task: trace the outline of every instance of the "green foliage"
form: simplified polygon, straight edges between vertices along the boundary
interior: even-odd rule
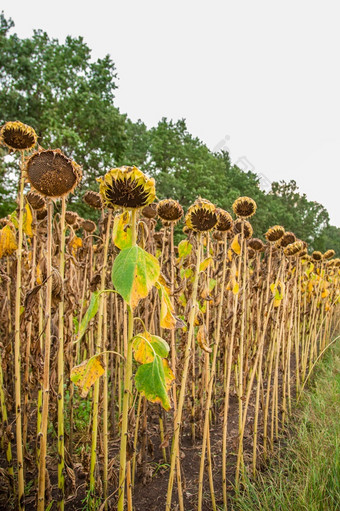
[[[255,235],[259,237],[272,225],[281,224],[309,243],[311,249],[325,250],[332,247],[340,257],[340,240],[338,228],[329,225],[329,215],[321,204],[308,200],[305,194],[300,194],[295,181],[274,183],[270,192],[266,193],[260,189],[258,176],[252,172],[245,172],[232,163],[227,152],[212,153],[203,142],[189,134],[184,118],[176,121],[162,118],[158,125],[149,130],[140,119],[135,123],[119,112],[114,105],[117,76],[114,63],[109,55],[94,61],[91,57],[91,51],[82,38],[67,37],[63,44],[40,30],[34,31],[32,38],[21,39],[12,31],[14,23],[2,13],[0,17],[0,122],[17,119],[34,127],[39,137],[39,144],[44,147],[57,146],[84,167],[84,177],[81,191],[71,198],[68,208],[96,221],[99,214],[92,210],[79,199],[84,190],[89,188],[97,190],[96,178],[110,167],[126,164],[134,164],[157,179],[157,197],[177,199],[185,209],[199,196],[206,198],[229,212],[235,199],[244,195],[252,197],[257,203],[257,213],[251,220]],[[4,157],[7,152],[0,148],[0,216],[4,216],[15,207],[16,176],[13,170],[18,168],[18,157],[14,155],[5,165]],[[178,243],[183,236],[181,225],[177,225],[175,239]]]
[[[145,298],[159,277],[160,269],[158,261],[155,257],[148,253],[140,247],[136,245],[121,251],[115,260],[112,269],[112,281],[115,288],[125,301],[132,309],[136,307],[140,299]]]
[[[92,293],[90,303],[88,308],[85,314],[82,319],[78,333],[77,340],[76,342],[79,342],[85,333],[88,325],[91,320],[93,319],[97,312],[98,311],[99,303],[100,291],[96,291]]]
[[[135,376],[135,382],[137,390],[143,393],[148,400],[152,402],[160,402],[166,410],[170,410],[170,401],[167,392],[166,381],[166,377],[161,357],[156,353],[152,362],[140,365]]]

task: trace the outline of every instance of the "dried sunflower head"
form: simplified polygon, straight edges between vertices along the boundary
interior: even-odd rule
[[[36,214],[38,222],[39,221],[44,220],[46,218],[47,214],[47,209],[45,208],[41,208],[43,209],[37,210]]]
[[[301,258],[302,258],[308,255],[308,253],[306,249],[303,249],[302,251],[298,253],[298,257]]]
[[[225,236],[224,232],[216,230],[215,230],[212,235],[213,238],[217,241],[223,241],[223,240]]]
[[[39,210],[45,207],[46,203],[45,199],[38,193],[33,191],[31,191],[27,193],[26,198],[33,210]]]
[[[97,192],[90,190],[84,194],[83,199],[85,203],[95,209],[102,209],[103,206],[101,198],[101,195]]]
[[[298,240],[288,245],[284,248],[284,254],[289,257],[291,257],[299,254],[304,248],[303,242],[300,240]]]
[[[285,231],[284,227],[278,225],[272,226],[274,227],[269,228],[265,235],[267,241],[272,242],[276,242],[282,238],[285,232]]]
[[[216,227],[216,231],[226,232],[232,229],[233,227],[233,220],[230,214],[226,211],[220,208],[217,208],[218,220]]]
[[[2,126],[0,130],[0,144],[7,146],[10,150],[15,151],[19,151],[30,150],[36,145],[37,141],[37,136],[34,129],[31,127],[18,121],[13,122],[9,121]]]
[[[315,261],[321,261],[323,256],[321,252],[319,251],[314,251],[312,254],[312,259]]]
[[[149,178],[135,166],[123,166],[123,167],[111,169],[103,178],[99,178],[100,186],[100,192],[103,202],[107,207],[112,208],[140,209],[153,202],[155,198],[155,182],[153,178]]]
[[[33,188],[35,190],[44,196],[55,198],[59,198],[73,191],[78,184],[81,177],[79,170],[79,166],[74,162],[63,154],[59,149],[54,150],[44,150],[35,152],[28,160],[26,164],[26,169],[28,180]]]
[[[82,219],[81,224],[81,226],[85,231],[89,233],[93,233],[96,229],[97,226],[96,225],[92,220],[86,219]]]
[[[241,234],[242,232],[242,225],[243,227],[243,235],[244,239],[248,239],[252,237],[253,233],[253,229],[250,223],[250,222],[239,219],[234,222],[234,230],[235,234]]]
[[[330,259],[335,256],[335,251],[332,249],[330,249],[326,251],[323,255],[323,259]]]
[[[171,199],[164,199],[158,203],[157,208],[157,214],[163,221],[168,222],[174,223],[178,222],[183,215],[183,209],[179,202],[175,200]]]
[[[248,247],[254,250],[255,251],[263,251],[265,247],[264,243],[258,238],[250,238],[248,242]]]
[[[252,259],[254,258],[256,254],[255,250],[249,247],[248,248],[248,259]]]
[[[235,214],[239,217],[245,219],[250,217],[254,215],[256,211],[257,205],[256,207],[256,202],[251,198],[244,196],[246,197],[240,197],[234,202],[232,207]]]
[[[145,218],[152,219],[156,216],[157,212],[157,208],[156,204],[153,203],[146,206],[142,209],[142,214]]]
[[[66,223],[69,225],[75,225],[79,218],[78,214],[76,212],[70,211],[66,211],[65,216]]]
[[[186,217],[186,226],[194,231],[199,232],[204,232],[212,230],[216,226],[218,219],[218,215],[215,207],[210,201],[200,198],[195,201],[195,203],[189,207]]]
[[[283,236],[281,238],[279,242],[279,246],[282,248],[284,248],[293,243],[296,241],[296,237],[294,233],[290,232],[285,232]]]

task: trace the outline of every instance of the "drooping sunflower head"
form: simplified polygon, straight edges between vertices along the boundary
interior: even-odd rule
[[[258,238],[250,238],[248,242],[248,247],[257,252],[263,251],[265,248],[265,246],[263,242]]]
[[[156,204],[153,203],[146,206],[142,209],[142,214],[145,218],[152,219],[157,215],[157,208]]]
[[[168,222],[174,223],[178,222],[183,215],[183,209],[179,202],[175,200],[171,199],[164,199],[158,203],[157,208],[157,214],[163,221]]]
[[[65,216],[66,223],[69,225],[73,225],[72,226],[76,224],[76,222],[78,222],[79,217],[77,213],[72,211],[66,211]]]
[[[124,166],[119,168],[114,168],[107,172],[103,178],[99,178],[100,186],[100,192],[103,202],[107,207],[112,208],[140,209],[153,202],[155,198],[155,182],[153,178],[149,178],[135,166]]]
[[[323,259],[330,259],[335,256],[335,251],[332,249],[330,249],[326,251],[323,255]]]
[[[321,261],[323,257],[322,253],[319,251],[314,251],[312,254],[312,259],[315,261]]]
[[[250,223],[250,222],[243,220],[239,219],[234,222],[234,230],[235,234],[242,234],[242,228],[243,230],[243,235],[244,239],[248,239],[252,237],[253,233],[253,229]]]
[[[90,190],[84,194],[83,199],[86,204],[95,209],[102,209],[103,205],[101,198],[101,195],[97,192]]]
[[[36,215],[38,221],[41,221],[45,219],[47,215],[47,210],[46,208],[42,208],[42,209],[37,210]]]
[[[302,251],[298,253],[298,257],[301,258],[303,258],[308,255],[308,251],[305,249],[302,250]]]
[[[269,228],[265,235],[267,241],[272,242],[276,242],[282,238],[285,232],[285,231],[284,227],[278,225],[272,226],[274,227]]]
[[[239,217],[244,219],[249,218],[255,214],[257,206],[255,201],[252,198],[244,196],[246,197],[239,197],[239,198],[235,200],[232,207],[235,214]]]
[[[297,255],[304,249],[304,245],[302,241],[300,240],[298,240],[288,245],[284,248],[284,253],[287,257],[291,257]]]
[[[215,205],[213,205],[210,201],[200,198],[195,201],[195,203],[189,207],[186,217],[185,221],[187,227],[191,229],[195,232],[204,232],[212,230],[216,225],[218,221],[218,216]]]
[[[33,128],[19,121],[9,121],[2,126],[0,130],[0,144],[7,146],[10,150],[15,151],[19,151],[30,150],[36,145],[37,141],[37,136]]]
[[[248,248],[248,259],[254,259],[256,254],[256,251],[253,249],[249,247]]]
[[[96,229],[97,226],[96,225],[92,220],[86,219],[82,219],[81,224],[81,226],[85,231],[89,233],[93,233]]]
[[[216,231],[226,232],[232,229],[233,227],[233,220],[230,214],[226,211],[220,208],[217,208],[218,220],[216,227]]]
[[[53,198],[60,198],[72,192],[78,184],[81,178],[80,167],[62,153],[59,149],[53,150],[48,149],[35,152],[26,163],[27,178],[33,188],[42,195]]]
[[[296,237],[294,233],[290,232],[285,232],[283,236],[281,238],[279,242],[279,246],[282,248],[284,248],[293,243],[296,241]]]
[[[38,193],[33,191],[31,191],[27,193],[26,198],[33,210],[40,210],[45,207],[46,203],[45,199]]]

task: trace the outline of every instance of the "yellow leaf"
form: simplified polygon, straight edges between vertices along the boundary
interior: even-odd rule
[[[228,249],[228,259],[231,263],[232,259],[232,253],[231,249]]]
[[[12,230],[8,224],[0,230],[0,258],[12,255],[18,247],[17,245],[15,236]]]
[[[114,219],[112,235],[114,244],[120,249],[122,250],[131,246],[132,240],[131,227],[129,226],[130,216],[129,211],[125,211],[121,214],[116,216]]]
[[[207,353],[211,353],[212,351],[212,349],[208,346],[207,341],[207,330],[204,324],[199,327],[197,335],[197,341],[201,349]]]
[[[170,389],[172,381],[175,380],[175,377],[172,370],[169,365],[168,361],[165,359],[163,359],[162,362],[163,363],[165,380],[166,388],[167,392]]]
[[[172,304],[169,296],[167,292],[167,288],[161,284],[161,283],[159,278],[155,285],[159,291],[159,295],[161,300],[160,323],[160,328],[171,329],[180,328],[184,326],[183,322],[176,317],[174,308]]]
[[[82,240],[80,237],[74,236],[69,243],[69,247],[71,251],[72,256],[75,257],[79,248],[82,247]]]
[[[100,356],[96,356],[88,360],[83,361],[80,365],[76,366],[71,369],[71,381],[80,388],[81,392],[81,397],[86,397],[91,387],[96,381],[100,376],[104,374],[105,370]]]
[[[236,280],[235,282],[234,280],[232,292],[235,296],[236,295],[239,293],[239,285]]]
[[[202,272],[206,270],[211,263],[212,263],[213,259],[212,257],[208,257],[200,263],[199,271]]]
[[[43,279],[41,270],[39,262],[36,267],[36,282],[38,285],[42,285],[42,283]]]
[[[25,209],[23,217],[23,230],[26,235],[30,237],[34,236],[33,235],[32,226],[32,221],[33,219],[31,209],[28,203],[27,203],[25,207]]]
[[[239,240],[239,235],[237,234],[234,238],[231,244],[231,248],[238,256],[241,252],[241,247],[238,240]]]
[[[270,286],[274,299],[273,303],[274,307],[278,307],[283,299],[284,295],[285,286],[283,282],[279,281],[276,283],[272,283]]]

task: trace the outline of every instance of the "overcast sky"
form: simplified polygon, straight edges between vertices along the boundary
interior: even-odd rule
[[[116,65],[119,78],[116,105],[133,120],[140,118],[151,128],[164,116],[174,119],[185,118],[189,131],[207,144],[210,149],[224,147],[230,150],[232,161],[264,175],[271,181],[296,179],[302,193],[326,206],[334,225],[340,226],[339,194],[340,190],[340,81],[339,60],[340,38],[340,2],[336,0],[224,0],[196,1],[190,0],[98,0],[90,2],[74,0],[42,1],[10,1],[4,7],[6,17],[12,17],[19,37],[30,37],[34,28],[40,28],[61,41],[69,34],[75,36],[82,35],[91,49],[94,59],[109,53]]]

